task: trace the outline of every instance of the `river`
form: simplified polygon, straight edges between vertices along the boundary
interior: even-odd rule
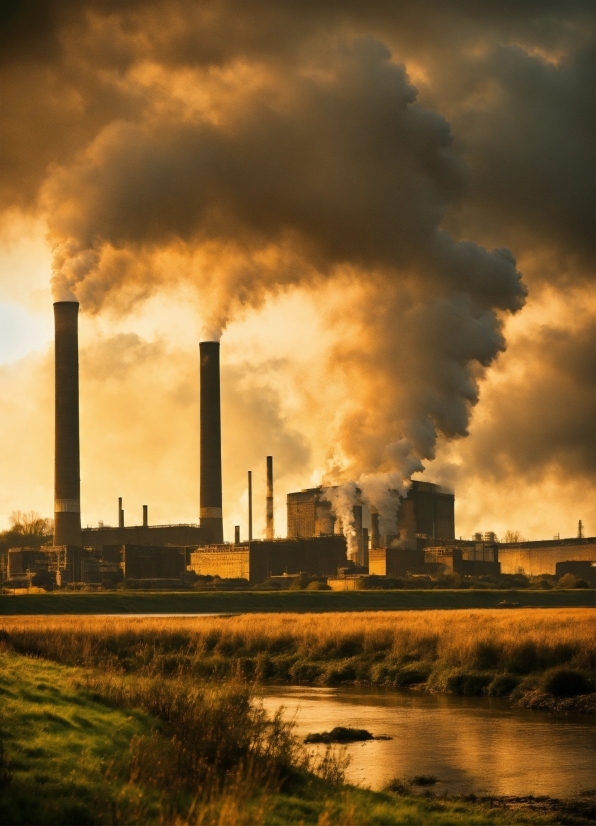
[[[346,748],[351,760],[345,776],[349,783],[381,790],[393,777],[404,778],[432,774],[440,780],[431,788],[438,793],[517,796],[534,795],[566,797],[594,788],[595,746],[595,722],[590,716],[557,717],[538,711],[510,709],[507,701],[487,698],[469,698],[412,691],[396,691],[367,688],[317,688],[302,686],[266,688],[263,693],[264,707],[271,713],[283,704],[286,717],[295,718],[297,735],[303,739],[309,733],[328,731],[339,725],[367,729],[374,735],[388,735],[394,739],[349,744]]]

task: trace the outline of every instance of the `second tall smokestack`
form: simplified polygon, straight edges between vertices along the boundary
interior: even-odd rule
[[[273,482],[273,461],[272,456],[267,456],[267,484],[266,507],[266,539],[270,540],[274,539],[274,527]]]
[[[206,529],[206,540],[212,543],[223,543],[221,447],[221,438],[219,342],[206,341],[200,343],[200,526]]]
[[[78,302],[54,302],[55,334],[55,462],[54,545],[82,545],[80,506],[80,457],[79,434],[79,383],[78,360]]]

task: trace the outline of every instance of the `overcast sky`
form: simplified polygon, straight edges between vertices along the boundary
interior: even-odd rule
[[[80,304],[82,524],[116,523],[117,496],[123,496],[126,524],[139,524],[145,503],[152,523],[198,521],[198,341],[221,337],[225,532],[230,539],[235,523],[246,533],[246,470],[255,472],[255,531],[263,531],[265,455],[275,456],[277,534],[285,535],[285,494],[313,484],[358,482],[372,504],[382,504],[383,492],[413,477],[444,484],[456,492],[456,532],[519,530],[531,539],[576,535],[578,519],[596,534],[594,352],[594,4],[577,0],[505,2],[463,0],[246,2],[237,0],[83,0],[5,4],[1,29],[0,414],[2,421],[0,527],[14,509],[53,513],[53,397],[52,300],[76,297]]]

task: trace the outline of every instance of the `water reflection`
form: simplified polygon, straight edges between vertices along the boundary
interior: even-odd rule
[[[592,719],[585,717],[557,718],[541,712],[510,709],[506,701],[477,698],[465,698],[416,692],[398,692],[353,688],[276,687],[267,689],[263,696],[265,708],[271,712],[284,704],[287,716],[296,716],[297,734],[301,737],[342,725],[368,729],[374,734],[389,734],[394,740],[350,744],[347,748],[352,760],[347,775],[348,782],[377,789],[384,787],[391,778],[427,774],[435,775],[441,781],[433,788],[440,792],[509,795],[535,795],[568,796],[594,787],[595,730]]]

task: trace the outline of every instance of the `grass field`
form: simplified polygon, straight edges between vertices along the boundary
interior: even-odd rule
[[[0,595],[0,615],[55,614],[186,613],[232,613],[362,611],[388,611],[436,609],[494,608],[502,601],[518,603],[521,607],[595,607],[595,594],[593,590],[543,591],[524,590],[510,591],[468,590],[400,591],[313,592],[304,591],[266,592],[251,591],[209,592],[139,593],[106,592],[102,593],[60,592],[44,594]]]
[[[0,766],[0,823],[63,824],[184,824],[235,826],[245,824],[315,824],[319,826],[377,824],[590,823],[589,801],[541,801],[463,800],[413,796],[402,783],[394,783],[394,792],[377,793],[343,785],[340,761],[310,763],[287,726],[266,720],[246,687],[235,683],[215,689],[187,678],[151,678],[119,675],[108,667],[94,670],[61,665],[0,650],[0,691],[2,695],[0,735],[5,750]]]
[[[402,688],[421,684],[435,691],[460,694],[510,697],[513,702],[556,710],[591,710],[593,703],[596,638],[593,610],[582,608],[519,610],[470,610],[305,614],[249,614],[220,617],[135,618],[131,617],[24,616],[0,618],[0,632],[5,646],[19,653],[35,655],[63,663],[152,676],[190,676],[198,680],[238,678],[258,682],[270,681],[327,685],[358,683]]]

